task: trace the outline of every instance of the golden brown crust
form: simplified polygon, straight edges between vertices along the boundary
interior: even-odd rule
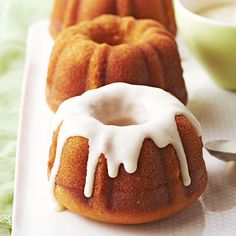
[[[172,144],[160,149],[156,147],[152,140],[145,138],[140,154],[137,171],[133,174],[128,174],[121,165],[117,178],[112,179],[108,176],[105,156],[101,155],[96,172],[93,194],[91,198],[84,197],[84,189],[86,174],[86,169],[88,154],[88,143],[87,139],[80,137],[72,137],[68,139],[64,146],[62,154],[61,163],[56,180],[55,195],[60,203],[70,210],[80,215],[96,220],[113,223],[130,224],[134,224],[155,221],[174,214],[193,203],[203,192],[206,186],[207,180],[207,175],[202,153],[202,141],[197,135],[191,124],[184,116],[180,115],[175,118],[187,158],[191,179],[191,186],[185,187],[182,182],[178,159]],[[49,162],[49,173],[54,161],[57,139],[59,128],[54,135],[51,148]]]
[[[173,8],[172,5],[171,0],[148,0],[148,5],[146,0],[124,0],[120,1],[108,0],[99,0],[99,4],[96,0],[55,0],[55,2],[51,18],[51,24],[50,29],[51,35],[55,38],[61,30],[78,23],[87,20],[91,20],[101,15],[107,14],[111,14],[121,16],[132,16],[138,19],[151,19],[156,20],[160,22],[171,32],[175,35],[176,33],[176,27]]]
[[[65,30],[58,36],[52,53],[48,71],[47,84],[47,101],[51,109],[55,111],[62,102],[68,98],[80,95],[87,90],[97,88],[104,85],[116,82],[124,82],[132,84],[138,84],[156,87],[159,87],[171,93],[184,103],[187,103],[187,94],[183,78],[179,54],[176,43],[172,35],[161,25],[157,22],[152,20],[136,20],[131,17],[126,17],[122,18],[110,15],[105,15],[95,19],[90,22],[83,22],[76,26],[71,27]]]

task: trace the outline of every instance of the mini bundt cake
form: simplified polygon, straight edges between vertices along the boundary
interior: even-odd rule
[[[109,15],[103,15],[91,21],[81,23],[77,25],[64,30],[58,37],[52,52],[48,72],[46,97],[48,104],[53,111],[56,111],[59,105],[65,100],[72,97],[80,95],[87,90],[94,89],[110,83],[121,82],[159,87],[173,94],[185,104],[187,100],[187,94],[182,74],[180,59],[176,43],[172,35],[157,22],[152,20],[136,20],[131,17],[121,17]]]
[[[48,165],[48,173],[52,199],[60,208],[64,207],[78,214],[95,220],[113,223],[130,224],[135,224],[155,221],[174,214],[188,206],[198,199],[205,189],[207,181],[207,175],[202,153],[201,129],[198,122],[186,107],[175,97],[161,89],[138,85],[133,85],[122,83],[114,83],[97,89],[85,92],[83,95],[66,100],[60,107],[56,114],[54,126],[54,133],[51,146]]]
[[[131,0],[120,0],[116,1],[112,0],[55,0],[55,3],[51,19],[51,24],[50,29],[51,35],[55,38],[61,30],[69,26],[75,25],[79,22],[86,20],[91,20],[101,15],[106,14],[111,14],[121,16],[132,16],[138,19],[151,19],[159,21],[161,23],[169,30],[175,35],[176,33],[176,27],[172,5],[171,0]]]

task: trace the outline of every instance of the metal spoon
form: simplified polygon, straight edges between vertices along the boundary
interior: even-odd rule
[[[236,141],[230,140],[213,140],[209,142],[208,142],[204,145],[206,149],[210,154],[219,159],[227,162],[232,161],[236,161]]]

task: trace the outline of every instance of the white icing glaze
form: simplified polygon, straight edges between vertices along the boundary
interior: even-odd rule
[[[175,120],[176,115],[182,114],[189,119],[199,136],[201,135],[201,129],[197,120],[183,104],[173,96],[161,89],[151,87],[121,83],[114,83],[94,90],[86,91],[83,95],[69,99],[63,102],[56,113],[54,125],[54,130],[56,130],[61,122],[62,123],[58,137],[55,162],[52,168],[49,182],[52,195],[54,197],[54,189],[56,176],[59,169],[62,151],[65,143],[68,138],[74,136],[79,136],[86,137],[89,141],[89,153],[87,167],[87,172],[84,195],[91,198],[93,190],[94,176],[100,155],[103,153],[106,157],[109,176],[113,178],[117,176],[120,164],[123,163],[125,170],[129,173],[134,173],[136,170],[140,151],[145,138],[151,138],[158,148],[163,148],[169,144],[173,145],[178,156],[180,165],[183,184],[187,186],[191,183],[185,154]]]

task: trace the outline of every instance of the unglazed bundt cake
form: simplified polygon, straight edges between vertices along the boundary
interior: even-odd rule
[[[66,100],[60,107],[56,114],[54,126],[54,133],[51,146],[48,167],[49,182],[53,200],[58,206],[66,208],[78,214],[95,220],[113,223],[130,224],[135,224],[155,221],[174,214],[193,203],[204,191],[207,181],[207,175],[202,153],[201,129],[198,122],[186,107],[175,97],[161,89],[138,85],[131,85],[123,83],[115,83],[97,89],[85,92],[83,95]]]
[[[69,26],[75,25],[79,22],[86,20],[91,20],[101,15],[106,14],[111,14],[121,16],[132,16],[139,19],[151,19],[159,21],[161,23],[169,30],[174,34],[176,33],[176,27],[172,5],[171,0],[130,0],[65,0],[55,0],[55,3],[51,19],[51,25],[50,29],[51,33],[54,38],[57,36],[60,31]]]
[[[47,102],[52,110],[56,111],[59,105],[65,100],[72,97],[80,95],[87,90],[94,89],[110,83],[121,82],[159,87],[173,94],[185,104],[187,100],[187,94],[182,74],[180,59],[176,43],[172,35],[161,25],[157,22],[152,20],[136,20],[131,17],[121,17],[109,15],[105,15],[88,22],[83,22],[77,25],[64,30],[58,37],[52,52],[48,71],[47,86]]]

